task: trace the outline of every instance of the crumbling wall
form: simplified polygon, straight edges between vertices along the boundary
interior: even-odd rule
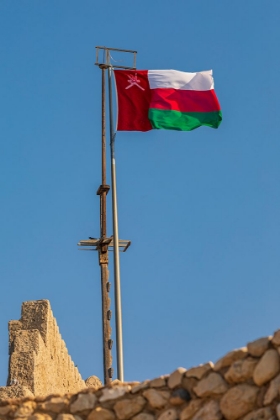
[[[87,387],[82,379],[67,350],[65,343],[60,335],[58,326],[54,317],[48,300],[40,300],[36,301],[30,301],[22,303],[21,318],[19,321],[9,321],[9,372],[7,385],[17,386],[18,385],[38,396],[43,395],[45,396],[52,393],[61,393],[76,392]]]
[[[39,397],[28,397],[21,399],[0,400],[0,420],[19,419],[44,420],[175,420],[280,420],[280,329],[271,337],[265,337],[249,343],[244,347],[230,352],[220,359],[214,364],[210,362],[189,369],[179,368],[170,375],[165,375],[155,379],[142,382],[122,383],[115,381],[110,385],[96,390],[89,388],[73,395],[51,395],[45,398]]]

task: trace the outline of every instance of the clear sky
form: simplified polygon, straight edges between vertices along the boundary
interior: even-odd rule
[[[141,69],[175,69],[183,71],[213,70],[216,90],[223,112],[223,121],[218,130],[205,127],[189,132],[153,130],[147,133],[118,133],[116,140],[117,175],[120,237],[132,241],[131,249],[121,256],[121,268],[125,369],[125,380],[142,380],[170,372],[179,366],[189,367],[218,358],[231,349],[243,346],[250,340],[273,333],[280,325],[279,305],[280,285],[280,205],[279,76],[280,0],[231,1],[147,0],[137,1],[49,0],[0,0],[0,125],[1,216],[0,267],[1,284],[0,307],[0,385],[5,385],[8,365],[8,343],[7,324],[10,319],[19,319],[21,302],[28,300],[49,299],[70,354],[84,378],[94,374],[102,378],[102,361],[100,276],[97,253],[78,252],[76,244],[81,239],[99,235],[99,202],[96,191],[101,182],[100,147],[101,129],[101,71],[94,65],[96,45],[138,50],[137,67]],[[112,234],[109,193],[109,235]],[[110,267],[113,282],[112,255]]]

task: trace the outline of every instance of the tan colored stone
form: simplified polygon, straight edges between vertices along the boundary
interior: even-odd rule
[[[104,388],[102,391],[102,395],[99,399],[100,402],[103,402],[117,399],[117,398],[121,397],[131,390],[131,386],[127,385],[123,386],[118,386],[111,388]]]
[[[205,378],[200,380],[197,385],[193,390],[198,397],[205,397],[218,395],[226,392],[228,388],[228,386],[220,374],[212,372]]]
[[[219,403],[215,400],[213,400],[208,402],[194,415],[193,420],[221,420],[223,416],[220,410]]]
[[[44,411],[50,411],[55,413],[59,413],[63,410],[65,410],[68,405],[68,399],[64,397],[53,397],[47,400],[42,403],[38,404],[38,409]]]
[[[259,390],[257,387],[246,384],[240,384],[230,389],[222,398],[220,402],[220,408],[222,412],[227,420],[234,420],[238,419],[254,409],[256,403]]]
[[[174,409],[169,409],[160,414],[160,417],[159,415],[158,420],[176,420],[178,419],[178,415],[176,410]]]
[[[267,407],[265,408],[261,408],[252,412],[248,413],[243,419],[244,420],[271,420],[274,418],[273,411],[271,408]]]
[[[115,414],[110,410],[106,409],[102,407],[96,407],[95,409],[91,411],[89,415],[87,416],[87,420],[114,420],[115,418]]]
[[[140,391],[148,388],[149,386],[150,381],[147,380],[143,382],[138,385],[137,385],[131,389],[131,394],[134,394]]]
[[[9,321],[9,348],[10,352],[9,365],[9,371],[10,385],[8,393],[14,393],[10,396],[17,397],[26,396],[26,388],[32,395],[41,396],[45,396],[54,393],[65,394],[69,392],[74,393],[86,388],[86,386],[72,360],[68,353],[65,343],[62,339],[60,334],[48,300],[26,301],[22,305],[21,317],[19,321]]]
[[[49,414],[45,413],[36,413],[28,417],[28,420],[52,420],[52,418]]]
[[[68,413],[62,413],[58,415],[56,419],[57,420],[78,420],[74,417],[79,417]]]
[[[92,388],[96,390],[102,387],[103,385],[100,379],[96,376],[93,375],[89,377],[85,380],[85,383],[88,388]]]
[[[6,400],[10,398],[18,398],[29,397],[33,397],[33,393],[26,387],[21,385],[14,385],[12,386],[0,387],[0,400]]]
[[[279,371],[280,367],[279,358],[278,352],[274,349],[271,349],[266,351],[258,363],[254,371],[253,378],[255,383],[259,386],[260,386],[266,383],[276,376]]]
[[[223,368],[226,367],[230,366],[236,360],[245,358],[247,356],[248,352],[246,347],[242,347],[244,348],[237,349],[232,351],[228,353],[223,357],[218,360],[213,367],[214,371],[218,371]]]
[[[78,394],[78,396],[76,400],[70,406],[70,413],[74,414],[75,413],[81,412],[87,410],[92,410],[94,407],[96,403],[97,399],[95,395],[90,393],[85,393],[87,394]]]
[[[235,361],[230,367],[229,369],[224,376],[227,381],[231,384],[244,382],[251,378],[252,378],[254,370],[258,362],[259,361],[253,358],[249,357],[248,358]]]
[[[35,410],[36,404],[34,401],[26,401],[18,407],[18,408],[14,414],[14,417],[20,418],[25,417],[27,417],[33,414],[34,410]]]
[[[148,400],[149,403],[152,408],[156,408],[160,409],[160,408],[164,407],[170,396],[170,393],[165,391],[158,391],[154,389],[148,389],[143,392],[144,397]]]
[[[131,382],[127,382],[128,385],[132,387],[131,388],[138,386],[140,383],[140,381],[135,381]]]
[[[277,419],[280,420],[280,405],[279,403],[276,407],[276,411]]]
[[[280,346],[280,329],[276,331],[273,336],[271,342],[272,340],[272,344],[274,344],[276,346]]]
[[[117,402],[114,406],[114,410],[119,420],[127,420],[133,416],[139,413],[144,407],[146,403],[145,399],[141,396],[137,396],[137,397],[130,399],[124,399]]]
[[[256,340],[247,344],[247,347],[249,354],[255,357],[259,357],[263,355],[264,353],[268,348],[272,337],[271,336],[269,337],[264,337]]]
[[[209,363],[202,364],[196,367],[194,367],[186,371],[185,376],[188,377],[193,377],[200,380],[205,374],[209,372],[213,369],[214,365],[212,362],[207,362]]]
[[[17,406],[11,404],[7,404],[7,405],[0,407],[0,415],[3,415],[4,416],[11,412],[15,412],[17,408]]]
[[[182,410],[180,414],[180,420],[191,420],[195,414],[202,407],[203,401],[204,400],[199,399],[195,399],[190,402],[187,407]]]
[[[158,388],[162,387],[166,385],[166,378],[164,376],[160,376],[162,377],[156,378],[150,381],[150,387],[153,388]]]
[[[273,401],[274,400],[280,396],[280,375],[277,375],[270,383],[266,393],[265,392],[264,401],[264,405],[268,405],[272,403]]]
[[[168,384],[169,388],[173,389],[174,388],[177,386],[180,386],[182,382],[182,380],[187,369],[180,367],[176,370],[169,376],[168,380]]]
[[[153,420],[156,418],[152,415],[147,413],[140,413],[138,414],[131,419],[133,420]]]

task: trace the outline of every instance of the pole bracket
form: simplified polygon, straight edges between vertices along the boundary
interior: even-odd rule
[[[103,192],[106,192],[106,196],[107,195],[110,189],[110,186],[105,184],[106,185],[100,185],[96,193],[98,195],[102,195]]]

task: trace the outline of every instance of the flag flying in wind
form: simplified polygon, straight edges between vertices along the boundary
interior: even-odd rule
[[[218,128],[222,119],[222,115],[219,103],[216,95],[214,91],[214,82],[212,74],[212,70],[193,73],[189,73],[173,70],[114,70],[116,83],[118,103],[118,118],[117,131],[148,131],[152,129],[165,129],[189,131],[204,125],[214,128]]]

